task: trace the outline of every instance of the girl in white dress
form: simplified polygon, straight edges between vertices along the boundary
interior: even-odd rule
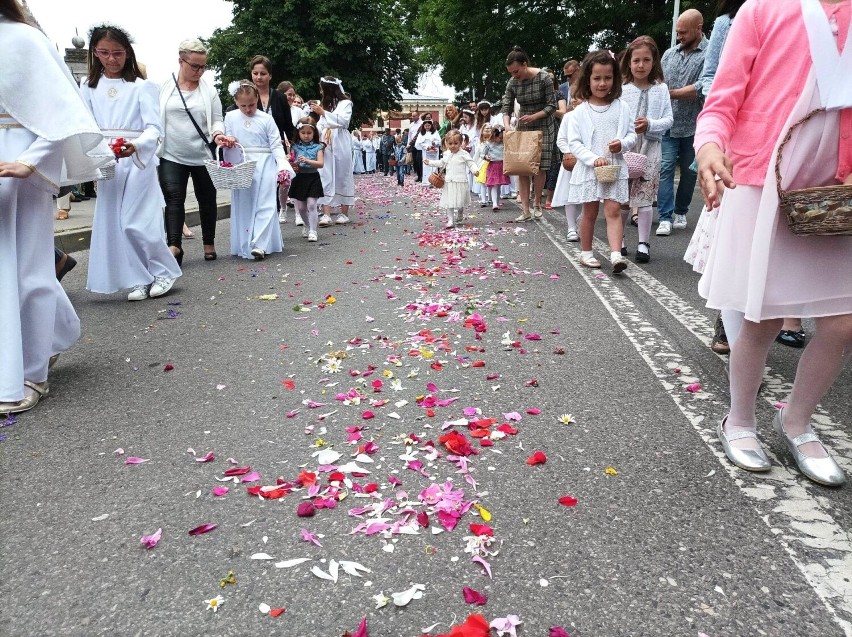
[[[642,177],[629,180],[629,206],[637,209],[639,240],[635,262],[647,264],[650,260],[649,242],[653,216],[652,204],[657,199],[662,157],[661,143],[662,135],[672,127],[673,116],[668,86],[664,83],[659,51],[654,40],[648,36],[640,36],[629,45],[622,62],[621,70],[624,81],[622,100],[630,106],[638,139],[636,152],[646,155],[648,164]],[[622,226],[626,223],[629,211],[622,211]]]
[[[485,123],[480,129],[480,136],[475,151],[472,155],[477,164],[482,166],[485,159],[485,144],[491,139],[493,129],[491,123]],[[486,184],[486,175],[480,172],[480,176],[474,180],[475,187],[474,191],[478,196],[481,207],[487,207],[488,203],[489,190]],[[505,182],[508,183],[508,177]],[[495,202],[495,211],[497,205]]]
[[[58,193],[60,183],[77,183],[99,178],[98,167],[114,162],[113,154],[104,141],[98,126],[80,98],[77,86],[55,46],[41,32],[27,24],[17,2],[0,2],[0,38],[5,50],[0,59],[0,226],[0,381],[0,414],[25,412],[35,406],[49,392],[48,373],[49,359],[72,345],[80,335],[80,323],[68,298],[56,279],[53,255],[53,195]]]
[[[576,95],[585,101],[574,110],[569,129],[569,148],[578,160],[574,168],[569,185],[568,203],[583,204],[583,215],[580,227],[581,251],[580,264],[586,267],[599,268],[601,263],[593,256],[592,246],[594,227],[598,215],[599,201],[603,199],[613,272],[618,274],[627,268],[627,262],[621,254],[623,234],[620,204],[628,202],[628,170],[621,153],[634,147],[636,136],[631,108],[620,99],[622,88],[620,70],[616,61],[607,50],[588,53],[584,60]],[[594,168],[610,164],[621,166],[618,178],[610,183],[598,182]]]
[[[476,125],[475,112],[469,109],[463,109],[459,129],[462,134],[467,136],[468,140],[467,147],[463,148],[473,157],[475,155],[479,141],[479,130]],[[469,190],[478,194],[478,185],[471,174],[468,174]]]
[[[551,206],[555,208],[564,205],[566,220],[566,241],[579,242],[578,219],[582,211],[582,204],[574,203],[569,203],[570,183],[576,158],[571,152],[569,143],[571,122],[574,114],[573,110],[569,110],[561,120],[556,139],[556,146],[562,154],[561,164],[559,173],[552,197]]]
[[[352,149],[352,170],[353,174],[363,174],[365,171],[365,160],[362,145],[361,133],[356,130],[351,133],[352,141],[351,145]]]
[[[163,218],[164,200],[157,176],[158,159],[156,152],[163,130],[161,125],[158,87],[144,79],[137,63],[129,35],[115,26],[102,25],[91,29],[88,76],[81,81],[81,90],[85,101],[105,135],[113,143],[124,140],[115,150],[118,158],[114,178],[100,181],[92,230],[87,285],[89,291],[107,294],[126,288],[132,288],[127,297],[131,302],[161,296],[169,291],[181,272],[175,256],[167,246]]]
[[[447,216],[446,228],[453,228],[455,223],[463,220],[463,210],[470,202],[470,194],[468,182],[468,174],[478,174],[479,167],[467,151],[462,150],[463,139],[460,131],[452,130],[446,134],[444,141],[446,149],[442,158],[438,160],[430,160],[424,159],[424,166],[428,165],[446,170],[445,181],[438,207],[445,209]]]
[[[278,129],[272,116],[257,109],[258,93],[257,88],[247,80],[232,83],[229,87],[238,109],[227,113],[225,119],[225,135],[216,137],[217,144],[229,148],[224,154],[225,160],[233,164],[242,163],[244,151],[246,160],[256,160],[251,189],[232,189],[231,210],[231,254],[262,261],[270,253],[281,252],[283,248],[281,232],[276,212],[277,184],[284,180],[286,173],[292,178],[295,174],[286,157]],[[242,151],[235,147],[238,142],[242,147]]]
[[[311,103],[311,111],[320,117],[318,124],[321,140],[326,146],[326,156],[323,167],[320,171],[324,195],[321,201],[324,213],[319,220],[319,226],[327,226],[332,224],[331,212],[333,208],[340,207],[340,213],[333,222],[339,224],[349,223],[349,207],[355,204],[355,189],[352,162],[352,139],[348,130],[352,114],[353,103],[344,93],[341,80],[330,76],[325,76],[320,80],[319,87],[321,98],[320,103]]]
[[[434,125],[431,119],[427,119],[422,122],[417,139],[415,143],[415,148],[421,151],[424,162],[423,169],[423,177],[421,185],[430,186],[428,178],[436,169],[426,163],[426,160],[434,161],[439,158],[439,152],[441,144],[441,139],[439,133],[435,131]]]

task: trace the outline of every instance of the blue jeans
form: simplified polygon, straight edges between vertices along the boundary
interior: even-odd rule
[[[672,214],[686,215],[692,199],[697,179],[697,172],[691,167],[696,155],[693,146],[694,136],[671,138],[667,132],[662,139],[662,160],[660,180],[657,200],[658,200],[659,221],[672,221]],[[676,195],[674,191],[674,178],[676,166],[680,166],[680,178]]]
[[[406,166],[403,165],[401,160],[399,160],[395,169],[396,171],[397,181],[400,186],[404,185],[404,173]]]

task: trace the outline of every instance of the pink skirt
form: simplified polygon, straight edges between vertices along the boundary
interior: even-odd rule
[[[485,185],[489,187],[506,185],[510,184],[510,180],[508,176],[503,174],[503,160],[498,161],[491,161],[487,168]]]
[[[741,185],[726,191],[722,200],[706,266],[698,288],[708,307],[716,309],[733,309],[744,313],[746,319],[756,322],[766,319],[791,317],[800,318],[852,314],[852,276],[848,273],[852,252],[852,236],[796,236],[789,231],[785,216],[779,209],[774,175],[775,153],[773,153],[764,187]],[[818,115],[795,132],[791,141],[784,150],[782,173],[784,187],[794,189],[836,183],[835,176],[838,163],[838,110]],[[812,73],[802,95],[790,116],[783,132],[819,104]]]

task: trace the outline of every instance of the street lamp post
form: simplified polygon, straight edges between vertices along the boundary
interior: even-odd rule
[[[680,0],[675,0],[674,5],[674,9],[672,23],[671,41],[670,48],[674,48],[676,44],[676,26],[677,20],[679,16],[680,10]]]

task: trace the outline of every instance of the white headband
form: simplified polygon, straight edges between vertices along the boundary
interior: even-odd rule
[[[228,92],[233,98],[242,86],[251,86],[257,90],[256,86],[252,83],[248,81],[244,80],[239,80],[231,82],[228,86]]]
[[[311,127],[315,129],[316,131],[316,127],[314,124],[310,123],[299,123],[296,127],[297,131],[305,127]]]
[[[341,91],[345,93],[345,91],[343,87],[342,82],[339,78],[334,78],[333,80],[323,79],[321,79],[321,82],[327,84],[331,84],[339,86]]]

